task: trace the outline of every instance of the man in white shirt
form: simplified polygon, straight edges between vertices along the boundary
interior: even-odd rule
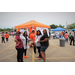
[[[74,29],[71,33],[71,38],[70,45],[72,45],[72,40],[73,42],[73,46],[74,44]]]

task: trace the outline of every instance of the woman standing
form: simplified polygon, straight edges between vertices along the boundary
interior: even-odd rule
[[[2,44],[4,42],[5,44],[5,35],[3,31],[1,35],[2,40]]]
[[[41,41],[37,41],[41,43],[41,47],[40,52],[43,60],[42,63],[44,61],[45,63],[46,59],[46,55],[45,52],[49,45],[48,37],[47,32],[47,30],[45,28],[43,31],[43,35],[40,40]]]
[[[25,32],[20,35],[22,36],[20,36],[23,42],[23,51],[25,56],[23,57],[25,58],[29,58],[26,54],[28,43],[29,38],[28,38],[26,30]]]
[[[68,42],[68,38],[69,36],[67,32],[66,32],[64,36],[66,40],[66,42]]]
[[[37,42],[36,45],[36,46],[38,50],[39,56],[37,58],[41,59],[42,58],[40,52],[41,44]],[[38,30],[36,35],[35,40],[39,39],[37,40],[39,41],[42,36],[41,32],[39,31],[41,30]]]
[[[21,34],[19,30],[17,33],[17,36],[15,38],[16,46],[15,47],[17,51],[17,61],[19,62],[23,62],[23,43],[20,37],[20,33]]]

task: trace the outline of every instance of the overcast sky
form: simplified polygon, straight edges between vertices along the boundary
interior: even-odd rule
[[[14,27],[14,26],[27,22],[31,20],[34,20],[41,23],[48,25],[54,24],[59,25],[59,24],[64,25],[66,25],[66,20],[68,25],[69,24],[70,24],[75,22],[75,12],[0,12],[0,28]]]

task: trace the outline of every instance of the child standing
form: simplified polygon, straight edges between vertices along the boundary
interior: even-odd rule
[[[67,32],[66,32],[64,36],[66,40],[64,41],[68,42],[68,38],[69,36]]]
[[[8,41],[9,35],[7,31],[5,35],[6,41],[7,43]]]

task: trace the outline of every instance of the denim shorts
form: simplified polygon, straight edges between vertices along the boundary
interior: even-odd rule
[[[40,51],[41,52],[45,52],[45,50],[49,47],[43,46],[41,46]]]

